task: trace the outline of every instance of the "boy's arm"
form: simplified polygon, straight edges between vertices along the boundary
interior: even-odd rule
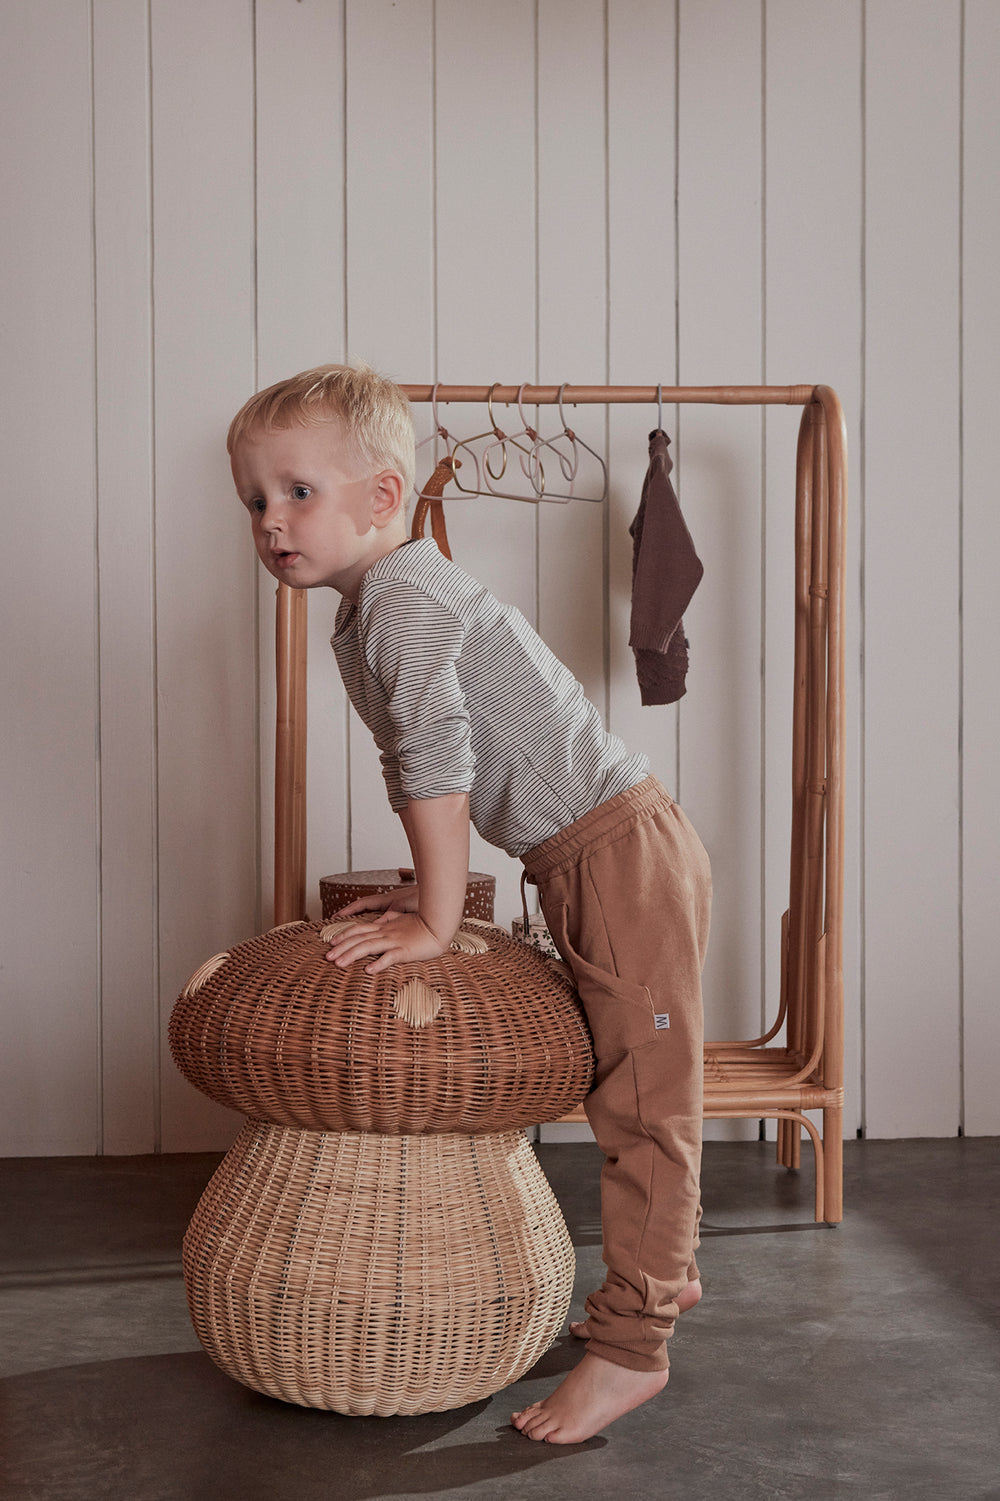
[[[370,922],[359,922],[332,944],[327,956],[342,967],[371,954],[380,956],[365,971],[374,975],[394,964],[437,957],[447,950],[461,922],[467,888],[469,852],[469,799],[467,793],[454,793],[438,797],[412,800],[400,812],[412,855],[417,882],[417,911],[386,910]]]
[[[400,814],[410,847],[419,893],[418,915],[441,942],[443,952],[451,943],[461,923],[467,892],[469,860],[469,797],[467,793],[455,793],[439,797],[411,800]]]

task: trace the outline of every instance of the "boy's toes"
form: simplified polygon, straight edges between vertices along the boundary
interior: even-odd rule
[[[579,1321],[572,1321],[569,1326],[569,1330],[572,1336],[578,1339],[585,1340],[589,1338],[586,1327],[587,1321],[583,1320]]]
[[[512,1417],[512,1424],[527,1437],[537,1441],[544,1441],[546,1437],[556,1426],[556,1422],[552,1415],[546,1411],[543,1403],[535,1403],[520,1413],[516,1414]]]
[[[511,1425],[520,1431],[524,1431],[526,1426],[538,1409],[539,1404],[535,1403],[517,1413],[511,1415]]]

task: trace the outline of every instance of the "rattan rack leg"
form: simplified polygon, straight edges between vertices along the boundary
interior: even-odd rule
[[[830,1224],[839,1224],[843,1218],[843,1106],[824,1108],[823,1115],[823,1135],[825,1164],[826,1168],[823,1219]]]
[[[813,1143],[815,1167],[815,1222],[824,1222],[825,1186],[824,1154],[823,1141],[817,1128],[802,1112],[764,1108],[758,1111],[761,1118],[796,1123],[808,1131]],[[746,1108],[729,1109],[712,1106],[706,1113],[706,1118],[717,1119],[745,1119],[749,1115]]]

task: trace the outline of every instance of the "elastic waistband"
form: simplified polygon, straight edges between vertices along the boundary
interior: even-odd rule
[[[572,867],[588,852],[619,837],[637,823],[673,806],[673,800],[656,777],[649,775],[636,785],[621,792],[521,856],[527,877],[534,885]]]

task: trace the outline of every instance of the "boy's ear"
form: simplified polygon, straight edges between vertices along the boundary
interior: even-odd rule
[[[394,470],[384,470],[375,477],[375,488],[372,507],[372,520],[374,525],[379,528],[386,526],[396,517],[405,513],[406,498],[403,493],[403,478]]]

